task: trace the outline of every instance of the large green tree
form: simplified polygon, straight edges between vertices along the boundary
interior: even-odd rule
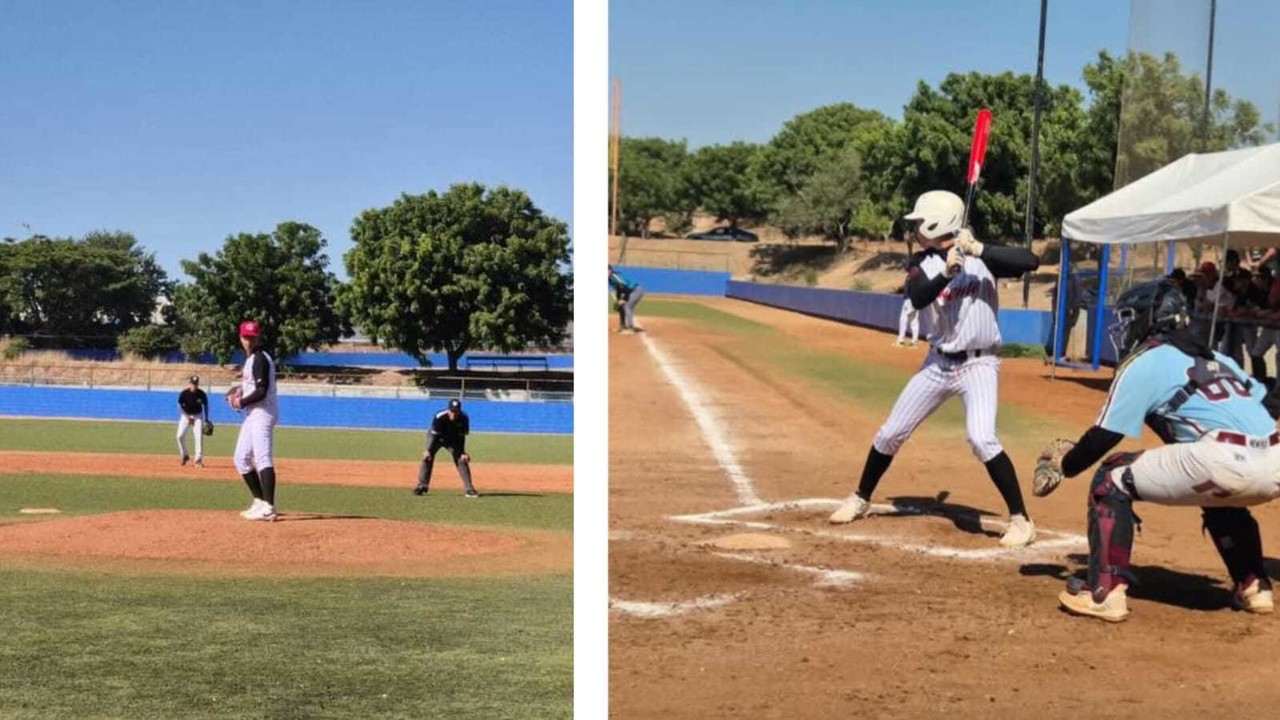
[[[10,239],[0,245],[0,328],[13,333],[38,335],[38,345],[67,347],[84,346],[113,347],[118,334],[149,321],[160,299],[168,296],[172,286],[152,254],[145,251],[131,234],[123,232],[92,232],[80,239],[36,236],[20,241]]]
[[[429,351],[446,352],[451,371],[456,369],[461,355],[476,348],[511,353],[532,344],[551,345],[561,341],[572,317],[572,283],[567,273],[569,238],[566,225],[539,210],[524,192],[504,187],[488,189],[479,184],[458,184],[442,194],[404,195],[388,207],[364,211],[355,221],[351,232],[355,246],[343,256],[350,281],[341,292],[341,304],[353,323],[372,338],[406,352],[426,366]]]
[[[876,212],[868,198],[862,183],[862,161],[858,151],[851,146],[840,151],[824,156],[813,173],[798,191],[779,200],[773,219],[787,235],[794,237],[805,234],[819,234],[835,242],[840,254],[847,249],[850,238],[859,227],[859,223],[866,223]]]
[[[684,192],[681,180],[683,166],[688,156],[686,142],[654,138],[620,138],[619,200],[618,207],[620,233],[649,237],[651,223],[659,217],[687,215],[692,210],[688,194]],[[610,199],[612,203],[613,181],[610,175]]]
[[[225,363],[239,347],[238,323],[249,318],[261,323],[265,346],[282,362],[306,349],[335,342],[349,330],[336,309],[337,279],[328,269],[329,260],[323,249],[328,244],[318,229],[304,223],[283,222],[272,233],[242,234],[228,237],[215,255],[200,253],[195,261],[183,260],[182,267],[192,281],[179,286],[175,294],[176,322],[186,336],[182,343],[185,352],[208,351]]]
[[[861,153],[865,152],[867,143],[880,134],[891,121],[878,111],[863,109],[848,103],[839,103],[822,107],[796,116],[786,122],[783,127],[763,148],[760,160],[760,174],[775,200],[799,192],[824,163],[849,146]]]
[[[766,193],[758,175],[761,150],[759,145],[743,142],[735,142],[728,145],[705,146],[695,151],[684,164],[682,177],[684,185],[683,192],[689,196],[690,203],[715,216],[718,220],[736,226],[745,221],[759,221],[769,214]]]

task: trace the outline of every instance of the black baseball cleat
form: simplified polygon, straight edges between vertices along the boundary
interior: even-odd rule
[[[419,485],[414,488],[413,493],[416,496],[420,496],[424,495],[428,493],[428,487]]]
[[[189,462],[189,458],[187,455],[183,455],[181,459],[181,465],[184,466]]]

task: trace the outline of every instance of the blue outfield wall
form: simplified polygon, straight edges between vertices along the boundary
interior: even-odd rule
[[[807,314],[890,331],[897,333],[903,299],[902,295],[731,281],[727,285],[727,296]],[[1045,344],[1051,342],[1052,315],[1046,311],[1016,310],[999,310],[998,319],[1003,341],[1008,343]]]
[[[123,390],[30,386],[0,385],[0,416],[57,417],[145,421],[177,421],[177,391]],[[431,417],[448,403],[445,399],[417,400],[347,397],[283,396],[279,397],[282,427],[337,427],[386,430],[424,430],[430,425]],[[474,432],[573,434],[573,404],[566,402],[503,402],[471,400],[464,403]],[[238,425],[240,418],[218,397],[211,397],[210,414],[216,424]]]
[[[633,266],[618,266],[613,266],[630,281],[639,284],[646,294],[653,293],[724,296],[731,276],[728,272],[680,270]]]
[[[291,359],[287,365],[295,367],[320,366],[341,367],[377,367],[415,369],[420,367],[417,361],[407,354],[390,352],[354,353],[330,352],[303,352]],[[73,349],[64,351],[71,359],[103,361],[120,360],[120,353],[112,349]],[[525,356],[546,357],[549,369],[573,369],[573,356],[566,354],[508,354],[501,357],[520,357]],[[432,368],[448,368],[447,355],[432,352],[428,357]],[[164,363],[184,363],[188,360],[180,353],[174,352],[161,359]],[[201,363],[212,364],[216,361],[210,354],[198,359]],[[243,354],[237,353],[232,357],[235,364],[243,361]],[[460,362],[460,367],[466,368],[465,356]]]

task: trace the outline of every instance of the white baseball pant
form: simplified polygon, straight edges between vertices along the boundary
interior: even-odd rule
[[[233,458],[237,472],[243,476],[253,470],[262,470],[273,467],[273,439],[275,419],[265,413],[257,413],[251,412],[241,425]]]
[[[188,457],[186,446],[186,435],[189,428],[194,429],[195,445],[195,461],[201,461],[203,456],[203,419],[199,416],[189,416],[184,413],[180,415],[177,430],[177,442],[180,454],[184,458]]]
[[[912,341],[917,343],[919,335],[919,313],[911,303],[910,299],[905,299],[903,303],[900,315],[899,330],[897,340],[900,344],[905,336],[909,325],[912,336]]]
[[[959,395],[965,405],[966,425],[970,447],[979,460],[985,463],[1003,452],[996,430],[999,358],[993,355],[958,361],[949,360],[935,352],[930,352],[924,365],[908,383],[896,401],[888,419],[876,435],[873,445],[878,452],[888,455],[895,455],[923,421],[952,396]]]
[[[1269,438],[1255,438],[1225,431],[1210,431],[1197,442],[1173,444],[1142,452],[1131,464],[1116,467],[1108,471],[1107,479],[1124,493],[1131,494],[1124,480],[1127,473],[1139,500],[1167,505],[1209,507],[1243,507],[1265,503],[1280,496],[1280,445],[1270,445]],[[1223,442],[1223,436],[1246,443],[1242,444]]]

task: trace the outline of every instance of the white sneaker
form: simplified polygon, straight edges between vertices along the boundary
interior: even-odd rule
[[[839,508],[829,517],[829,523],[834,524],[845,524],[868,515],[871,509],[871,504],[859,496],[855,493]]]
[[[261,500],[257,511],[251,513],[246,519],[257,521],[273,521],[277,519],[278,515],[273,505],[269,504]]]
[[[1032,543],[1036,537],[1035,524],[1027,518],[1021,515],[1014,515],[1010,520],[1000,540],[1000,545],[1010,548],[1024,547]]]
[[[247,509],[240,513],[242,518],[250,520],[256,519],[256,515],[260,513],[263,507],[268,505],[263,500],[255,498]]]

